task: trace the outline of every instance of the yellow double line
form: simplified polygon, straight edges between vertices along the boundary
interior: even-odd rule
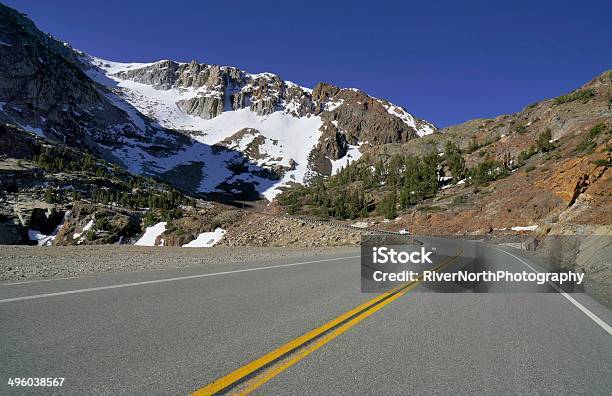
[[[248,380],[241,388],[238,394],[249,394],[283,371],[290,367],[382,308],[400,297],[418,285],[422,280],[422,275],[417,280],[400,286],[390,291],[384,293],[348,311],[319,327],[312,330],[272,351],[201,388],[191,394],[195,396],[212,395],[234,385],[266,366],[273,365],[266,370]],[[458,253],[435,267],[432,271],[438,271],[455,260],[463,254],[463,248]],[[291,352],[298,350],[296,354],[291,355]],[[277,365],[271,363],[280,360]]]

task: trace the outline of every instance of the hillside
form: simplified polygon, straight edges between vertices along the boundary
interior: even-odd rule
[[[147,177],[135,176],[89,153],[48,141],[21,129],[0,123],[0,244],[61,245],[135,244],[174,246],[192,245],[214,233],[222,233],[221,246],[288,246],[305,247],[356,244],[359,240],[359,233],[341,230],[324,224],[307,224],[299,220],[266,215],[200,199],[172,187],[168,183]],[[149,229],[159,228],[162,223],[164,228],[145,242]]]
[[[59,144],[49,142],[20,129],[0,123],[0,244],[37,243],[43,245],[52,244],[95,244],[128,241],[141,233],[141,223],[146,222],[146,217],[170,219],[181,216],[181,208],[194,208],[199,205],[197,200],[163,183],[150,178],[135,176],[90,154]],[[91,221],[89,228],[84,226]]]
[[[612,72],[607,71],[568,95],[530,105],[520,112],[491,119],[479,119],[443,129],[440,133],[399,144],[380,145],[366,150],[361,158],[327,181],[319,181],[306,188],[299,188],[285,193],[278,198],[291,212],[366,220],[391,229],[406,229],[414,233],[453,234],[478,234],[519,230],[523,227],[534,229],[538,226],[612,224],[612,205],[609,173],[612,119]],[[393,221],[383,223],[384,216]]]

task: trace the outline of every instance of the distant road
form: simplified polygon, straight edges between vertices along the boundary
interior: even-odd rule
[[[435,393],[608,394],[612,386],[612,313],[584,294],[534,293],[474,293],[467,289],[460,293],[423,292],[423,284],[414,284],[384,295],[360,293],[359,249],[354,254],[234,264],[146,272],[105,274],[83,278],[0,285],[0,394],[36,394],[43,390],[7,386],[9,377],[66,377],[63,387],[45,391],[77,394],[183,394],[228,385],[230,391],[251,391],[262,394],[426,394]],[[448,251],[448,256],[436,264],[444,272],[465,264],[477,248],[488,265],[517,272],[540,270],[517,250],[476,242],[423,238],[424,242]]]

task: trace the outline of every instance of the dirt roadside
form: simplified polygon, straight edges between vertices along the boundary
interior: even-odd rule
[[[306,248],[262,247],[224,247],[202,248],[158,247],[146,247],[119,245],[101,245],[99,246],[63,246],[42,248],[29,246],[0,246],[0,282],[11,282],[28,280],[73,277],[99,273],[143,271],[215,265],[220,268],[223,264],[284,258],[290,260],[305,257],[321,256],[335,254],[357,254],[358,246]]]

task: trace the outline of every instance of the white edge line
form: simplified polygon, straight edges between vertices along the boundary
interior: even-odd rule
[[[362,256],[347,256],[344,257],[316,260],[311,261],[277,265],[244,269],[212,273],[194,275],[137,282],[97,287],[42,294],[26,296],[4,299],[0,300],[0,304],[4,303],[44,298],[50,297],[89,292],[137,286],[175,281],[192,279],[231,274],[255,271],[297,266],[330,261],[335,261],[360,257]]]
[[[574,305],[592,320],[602,328],[610,335],[612,335],[612,327],[587,308],[581,304],[571,296],[562,290],[556,285],[554,283],[548,282],[558,293],[564,297]],[[528,263],[521,258],[511,253],[499,248],[493,247],[493,249],[500,251],[509,255],[515,258],[521,262],[526,266],[536,273],[541,273]]]

